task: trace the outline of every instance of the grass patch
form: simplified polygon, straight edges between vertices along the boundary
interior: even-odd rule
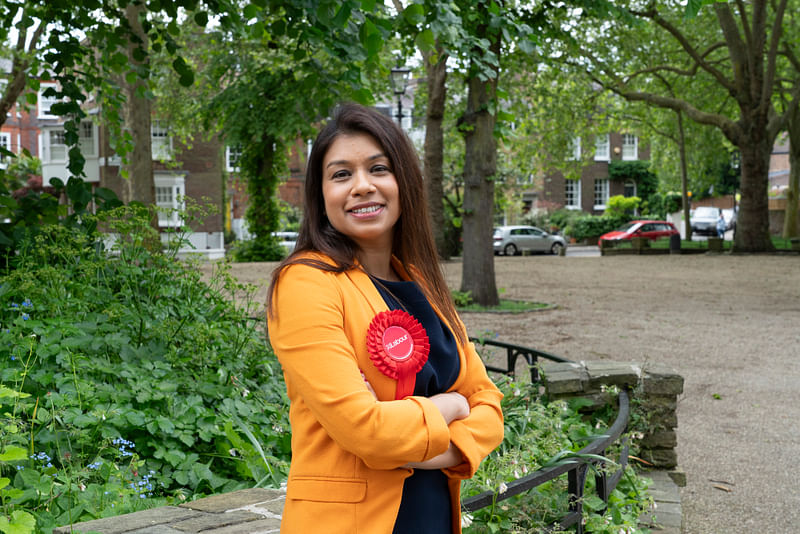
[[[521,301],[506,299],[501,299],[499,306],[483,306],[473,302],[465,305],[457,306],[458,312],[477,312],[500,313],[521,313],[539,310],[551,307],[549,304],[537,302]]]

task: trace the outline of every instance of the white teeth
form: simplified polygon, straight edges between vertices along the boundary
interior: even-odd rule
[[[374,212],[379,210],[382,207],[379,205],[375,205],[367,207],[352,210],[353,213],[360,214],[365,214]]]

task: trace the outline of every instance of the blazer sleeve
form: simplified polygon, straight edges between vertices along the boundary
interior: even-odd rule
[[[426,398],[415,397],[394,401],[377,401],[367,388],[357,362],[356,349],[346,335],[345,325],[347,320],[344,308],[343,288],[335,275],[307,265],[293,265],[286,268],[279,278],[273,297],[273,315],[267,319],[270,342],[282,366],[293,402],[300,400],[338,446],[362,459],[372,469],[394,469],[408,462],[425,461],[446,451],[450,442],[450,432],[444,419],[434,404]]]
[[[471,478],[477,470],[482,460],[502,442],[504,434],[504,423],[501,402],[503,395],[488,376],[485,366],[472,343],[468,342],[464,348],[467,369],[464,380],[454,389],[466,397],[470,406],[470,415],[465,419],[454,421],[449,425],[450,439],[463,455],[465,461],[460,464],[444,470],[445,474],[451,478],[464,479]]]

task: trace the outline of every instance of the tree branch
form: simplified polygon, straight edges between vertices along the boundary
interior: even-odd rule
[[[735,86],[726,78],[722,72],[715,68],[705,60],[704,55],[694,48],[685,36],[673,25],[659,14],[657,10],[653,9],[652,10],[641,12],[631,11],[631,13],[640,17],[649,18],[664,29],[673,36],[688,54],[701,68],[709,73],[724,87],[730,91],[734,90]]]
[[[594,80],[607,89],[627,100],[645,102],[659,107],[683,112],[693,120],[699,123],[714,126],[720,128],[725,136],[735,145],[739,146],[741,137],[743,133],[737,123],[722,115],[701,111],[687,102],[677,98],[664,96],[646,92],[636,91],[627,91],[622,88],[610,86],[593,76]]]
[[[721,28],[727,44],[731,59],[732,65],[731,65],[735,81],[735,85],[730,87],[731,92],[735,93],[740,101],[747,95],[749,95],[747,81],[753,74],[751,70],[752,65],[746,52],[746,46],[739,34],[738,28],[731,12],[730,8],[727,4],[715,3],[714,7],[719,24]]]
[[[767,106],[771,105],[772,88],[776,74],[776,68],[778,52],[782,34],[782,26],[787,0],[781,0],[778,6],[773,23],[770,47],[768,54],[768,61],[762,88],[762,99],[759,107]]]

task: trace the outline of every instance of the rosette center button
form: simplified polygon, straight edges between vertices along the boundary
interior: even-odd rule
[[[414,347],[413,341],[407,330],[398,326],[390,326],[383,332],[382,339],[382,343],[387,354],[393,359],[397,361],[402,361],[407,359],[412,355]]]

